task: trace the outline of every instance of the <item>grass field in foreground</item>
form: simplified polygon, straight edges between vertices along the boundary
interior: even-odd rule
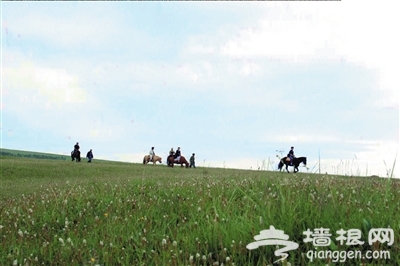
[[[273,253],[283,246],[267,245],[251,250],[246,248],[262,230],[268,229],[272,226],[288,235],[289,240],[299,244],[296,249],[287,251],[288,257],[274,265],[400,265],[400,181],[393,179],[350,177],[208,168],[186,169],[178,167],[169,168],[164,165],[157,166],[101,161],[74,163],[68,160],[38,159],[2,156],[0,164],[0,265],[271,265],[281,258]],[[368,241],[370,231],[379,228],[391,228],[394,233],[393,243],[386,243],[384,238],[370,245]],[[348,230],[355,229],[351,239],[364,242],[356,245],[341,243],[338,233],[339,229]],[[305,242],[307,228],[317,234],[313,238],[330,239],[329,246],[314,246],[312,242]],[[373,259],[349,258],[351,251],[386,256]],[[318,234],[316,230],[322,227],[330,230],[331,237]],[[320,254],[332,253],[329,259]],[[311,254],[319,254],[319,258],[311,258]]]

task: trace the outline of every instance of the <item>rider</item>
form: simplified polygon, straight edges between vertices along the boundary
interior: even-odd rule
[[[287,155],[287,156],[290,160],[290,161],[291,166],[293,163],[293,159],[296,158],[294,154],[294,147],[292,146],[290,150]]]
[[[179,161],[180,160],[181,154],[180,147],[178,147],[174,155],[174,157],[175,161]]]
[[[80,158],[80,153],[79,148],[80,150],[79,144],[77,141],[75,145],[74,144],[74,149],[71,154],[72,160],[73,161],[74,161],[76,157],[77,161],[80,160],[77,158]]]
[[[149,160],[150,162],[154,159],[153,158],[155,155],[154,147],[151,147],[151,150],[149,152]]]
[[[77,142],[74,146],[74,152],[77,151],[79,151],[80,147],[79,148],[79,143]]]

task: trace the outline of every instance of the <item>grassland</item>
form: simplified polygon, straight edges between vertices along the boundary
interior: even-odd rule
[[[269,229],[271,225],[287,234],[290,240],[299,244],[299,248],[287,252],[290,256],[274,265],[400,265],[400,182],[395,179],[281,173],[277,172],[206,168],[187,169],[176,167],[172,169],[162,165],[156,166],[104,161],[74,163],[70,161],[4,154],[1,158],[0,195],[0,265],[271,265],[280,258],[275,256],[276,246],[261,246],[253,251],[246,248],[262,230]],[[367,252],[389,251],[391,258],[361,259],[346,259],[322,258],[311,261],[307,256],[308,252],[325,250],[340,252],[358,251]],[[305,243],[303,231],[321,228],[330,228],[331,240],[329,246],[314,247],[311,242]],[[375,228],[391,228],[394,232],[394,244],[376,242],[370,245],[368,241],[368,233]],[[341,230],[357,229],[362,233],[358,240],[365,242],[357,245],[340,244],[336,231]]]

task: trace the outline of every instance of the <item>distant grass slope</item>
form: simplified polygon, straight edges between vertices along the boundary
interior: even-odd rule
[[[21,151],[19,150],[3,149],[4,148],[0,149],[0,158],[9,157],[31,158],[38,159],[42,159],[61,160],[66,160],[70,158],[69,156],[46,153],[35,152],[31,151]]]

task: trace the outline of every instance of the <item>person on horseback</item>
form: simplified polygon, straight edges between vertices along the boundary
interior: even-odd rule
[[[155,155],[154,147],[151,147],[151,150],[149,152],[149,162],[152,162],[153,158]]]
[[[73,162],[76,159],[78,163],[80,160],[80,153],[79,148],[80,150],[79,144],[77,141],[75,145],[74,144],[74,149],[71,153],[71,157]]]
[[[172,147],[169,153],[170,156],[174,156],[175,152],[173,148]]]
[[[74,152],[79,151],[80,147],[79,148],[79,143],[77,142],[74,146]]]
[[[290,165],[293,165],[293,160],[295,157],[294,152],[294,148],[293,145],[287,155],[287,159],[288,157],[290,161]]]
[[[174,157],[175,161],[179,162],[181,155],[180,147],[178,147],[174,155]]]

